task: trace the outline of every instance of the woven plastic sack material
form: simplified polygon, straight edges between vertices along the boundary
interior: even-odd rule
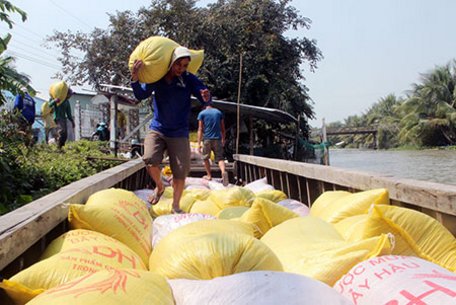
[[[158,203],[152,206],[151,205],[150,212],[151,216],[154,218],[165,215],[172,214],[172,208],[173,198],[164,198],[162,197]],[[187,213],[190,212],[191,209],[195,201],[197,200],[195,196],[190,193],[185,193],[181,198],[179,205],[180,205],[180,209]]]
[[[210,196],[211,192],[210,190],[204,189],[192,189],[188,190],[189,189],[185,190],[184,189],[183,196],[190,194],[196,198],[198,200],[205,200]]]
[[[286,199],[279,201],[277,204],[286,208],[296,213],[297,214],[302,217],[307,216],[309,215],[310,211],[308,207],[303,203],[296,200],[290,199]]]
[[[150,257],[150,270],[158,273],[170,279],[176,278],[197,279],[209,279],[241,272],[256,270],[263,270],[282,271],[282,266],[277,258],[268,247],[252,236],[253,231],[250,225],[228,220],[204,220],[184,226],[173,231],[160,241]]]
[[[203,214],[211,215],[216,217],[221,210],[221,209],[217,206],[211,201],[207,200],[201,201],[203,200],[199,200],[195,201],[190,211],[190,213]]]
[[[157,217],[153,222],[152,246],[155,248],[158,242],[167,235],[174,230],[185,225],[202,220],[215,219],[215,217],[210,215],[200,214],[180,214],[174,215],[166,215]]]
[[[273,202],[266,199],[260,198],[256,198],[253,203],[250,209],[243,214],[240,218],[241,221],[252,224],[255,229],[255,237],[260,238],[268,231],[275,226],[276,226],[287,220],[294,218],[299,217],[297,214]]]
[[[281,262],[285,271],[305,275],[325,283],[332,286],[336,281],[358,263],[367,259],[381,255],[391,254],[392,242],[393,244],[392,236],[384,234],[379,236],[357,242],[347,242],[341,237],[332,225],[320,219],[309,216],[291,219],[273,228],[266,233],[261,240],[275,253]]]
[[[70,231],[54,241],[45,252],[44,256],[51,256],[23,270],[12,277],[8,280],[4,280],[0,285],[13,298],[17,304],[23,304],[27,301],[46,290],[66,283],[81,276],[87,275],[102,270],[109,270],[117,268],[129,268],[141,270],[147,269],[140,257],[124,244],[114,239],[99,237],[89,240],[84,240],[79,233]],[[56,251],[61,251],[53,255]]]
[[[96,193],[90,196],[85,205],[74,204],[70,205],[69,214],[69,220],[71,228],[76,229],[86,229],[96,231],[112,237],[124,243],[137,253],[147,265],[150,254],[152,250],[150,236],[152,221],[149,212],[141,199],[132,192],[120,189],[108,189]]]
[[[253,305],[251,304],[272,305],[282,304],[291,305],[354,305],[341,295],[340,295],[333,289],[322,283],[300,275],[282,272],[266,271],[251,271],[223,277],[219,277],[211,280],[187,280],[183,279],[169,280],[175,299],[177,305],[198,305],[205,304],[228,305]]]
[[[287,195],[283,192],[279,190],[263,190],[265,191],[256,192],[255,194],[257,198],[263,198],[271,201],[275,203],[277,203],[282,200],[287,199]]]
[[[393,206],[375,205],[370,212],[363,231],[363,238],[374,236],[387,232],[394,233],[396,244],[393,254],[418,256],[422,258],[437,264],[451,271],[456,271],[456,240],[452,234],[443,225],[433,218],[423,213],[409,209]]]
[[[67,97],[68,93],[68,86],[65,81],[59,81],[52,84],[51,85],[49,89],[49,93],[52,99],[60,99],[60,103],[59,104],[65,101]]]
[[[140,304],[169,305],[174,305],[174,298],[170,287],[165,278],[156,274],[146,271],[121,269],[119,270],[101,271],[96,273],[87,275],[47,291],[34,299],[28,304],[33,305],[96,305],[107,304],[111,305]]]
[[[422,259],[416,257],[400,256],[382,256],[365,261],[355,266],[334,285],[334,288],[341,294],[347,297],[356,305],[364,305],[379,304],[392,305],[396,304],[433,305],[451,305],[455,304],[456,296],[456,275],[437,265]]]
[[[76,248],[90,247],[94,246],[103,247],[115,247],[120,249],[126,253],[133,254],[134,260],[132,260],[133,265],[128,267],[136,269],[136,268],[145,269],[145,265],[138,255],[135,252],[125,245],[117,240],[104,234],[95,231],[80,229],[71,230],[63,234],[59,237],[53,240],[47,247],[41,256],[40,260],[46,259],[60,252]]]
[[[245,207],[230,207],[222,210],[217,214],[217,218],[220,219],[229,219],[240,218],[244,213],[250,209],[251,208]]]
[[[245,206],[250,207],[255,199],[255,194],[248,189],[241,187],[233,187],[222,190],[216,191],[212,191],[210,197],[209,195],[209,200],[213,201],[219,208],[219,209],[223,209],[228,207],[239,206]]]
[[[336,223],[341,220],[348,217],[363,214],[367,214],[369,209],[372,204],[378,204],[389,205],[389,195],[387,189],[374,189],[366,191],[354,193],[350,193],[343,191],[332,191],[326,192],[319,196],[310,208],[310,215],[313,216],[318,217],[330,223]]]
[[[343,238],[348,241],[358,241],[364,239],[364,229],[369,216],[366,213],[361,215],[357,215],[346,218],[333,225],[336,229]],[[384,233],[389,233],[388,231]],[[396,249],[396,244],[395,247]]]
[[[320,217],[321,215],[325,215],[327,209],[328,210],[333,205],[335,201],[348,197],[353,194],[347,191],[327,191],[323,193],[311,204],[310,214],[311,216]]]
[[[129,68],[131,71],[135,60],[143,60],[143,66],[139,71],[138,75],[140,83],[152,83],[156,82],[165,76],[169,68],[171,61],[173,52],[175,48],[179,47],[179,44],[168,38],[157,36],[152,36],[140,43],[131,54],[129,60]],[[191,59],[187,71],[195,75],[202,64],[204,57],[204,50],[189,50],[191,54]]]
[[[249,183],[244,186],[244,188],[248,189],[255,193],[262,191],[270,190],[274,190],[274,187],[271,185],[267,183],[267,178],[265,177],[260,179],[259,179]]]

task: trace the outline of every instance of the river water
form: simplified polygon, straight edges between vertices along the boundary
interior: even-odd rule
[[[388,174],[397,177],[436,182],[456,185],[456,150],[430,150],[408,151],[395,151],[344,149],[330,149],[329,154],[331,166],[362,171],[367,171],[371,173],[377,173]]]

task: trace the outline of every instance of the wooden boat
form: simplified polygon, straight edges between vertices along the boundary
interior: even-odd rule
[[[235,155],[234,166],[229,167],[231,181],[249,182],[266,176],[270,184],[285,192],[288,196],[310,206],[319,195],[328,190],[347,190],[352,192],[382,187],[388,189],[391,200],[391,204],[418,210],[435,218],[454,234],[456,233],[456,186],[397,178],[391,176],[352,171],[333,167],[274,159],[243,155]],[[136,159],[73,183],[14,211],[0,217],[0,273],[2,277],[7,278],[36,262],[46,247],[52,240],[68,230],[67,218],[68,210],[68,203],[84,203],[90,195],[100,190],[113,187],[131,190],[141,189],[151,184],[142,160]],[[203,168],[200,166],[193,166],[191,176],[203,176]],[[9,304],[4,292],[0,291],[0,304]]]

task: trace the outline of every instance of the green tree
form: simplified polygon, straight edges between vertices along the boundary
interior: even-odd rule
[[[398,108],[401,104],[402,100],[397,98],[393,93],[382,98],[369,109],[365,115],[366,117],[366,126],[375,126],[378,131],[377,136],[378,148],[385,149],[395,147],[399,144],[397,135],[400,131],[400,118],[398,114]]]
[[[96,87],[103,83],[110,82],[113,75],[118,75],[124,85],[129,85],[129,74],[127,63],[129,55],[140,41],[152,35],[164,35],[182,44],[194,49],[205,49],[206,57],[200,76],[206,81],[215,97],[235,101],[237,96],[240,54],[243,58],[242,103],[278,108],[302,117],[313,118],[313,112],[307,88],[303,83],[302,66],[306,63],[310,70],[314,70],[322,56],[314,41],[304,37],[294,38],[285,38],[284,33],[289,30],[304,30],[309,28],[311,20],[299,15],[295,8],[289,5],[290,0],[221,0],[204,8],[197,8],[194,0],[154,0],[149,7],[140,9],[137,13],[119,12],[110,16],[110,24],[107,30],[96,29],[90,34],[65,32],[56,32],[49,40],[63,50],[61,61],[64,67],[63,73],[72,83],[82,83],[87,82]],[[84,55],[83,59],[72,55],[77,53]]]
[[[456,60],[444,66],[437,67],[432,71],[423,75],[419,84],[414,84],[414,87],[409,97],[402,105],[400,109],[403,116],[401,122],[400,138],[403,143],[412,144],[420,146],[431,146],[452,145],[456,145]]]
[[[4,55],[4,54],[11,39],[11,34],[7,34],[6,36],[0,38],[0,90],[6,90],[15,95],[22,92],[22,88],[26,88],[33,96],[35,93],[34,89],[29,85],[31,79],[26,75],[18,72],[13,65],[14,61],[13,57]],[[14,23],[10,18],[9,13],[17,13],[22,17],[22,21],[26,21],[26,13],[9,2],[11,1],[0,0],[0,22],[6,22],[11,30]],[[0,92],[0,105],[3,105],[6,101],[5,97]]]

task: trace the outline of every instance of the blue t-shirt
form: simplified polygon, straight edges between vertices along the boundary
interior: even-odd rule
[[[31,126],[34,122],[35,118],[35,102],[33,98],[27,93],[26,92],[23,98],[19,93],[16,97],[14,104],[14,109],[16,109],[20,110],[23,116],[28,122]]]
[[[186,71],[181,77],[175,77],[169,85],[164,78],[154,83],[148,84],[141,84],[138,82],[132,82],[131,85],[135,96],[139,101],[150,97],[154,91],[155,93],[153,100],[154,116],[149,129],[157,131],[168,137],[189,137],[189,119],[191,108],[191,95],[195,96],[202,104],[205,104],[199,91],[207,88],[196,76]]]
[[[221,139],[221,121],[224,117],[222,112],[215,108],[209,108],[200,112],[197,119],[202,121],[204,126],[203,135],[203,139],[206,140],[217,139]]]

